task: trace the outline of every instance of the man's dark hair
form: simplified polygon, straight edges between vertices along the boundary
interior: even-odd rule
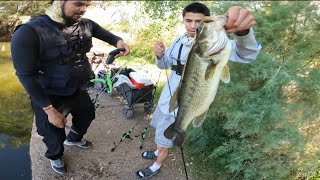
[[[48,3],[52,5],[55,0],[49,0],[51,1]],[[67,0],[63,0],[65,1]]]
[[[190,12],[195,13],[200,13],[205,15],[206,16],[210,16],[210,11],[207,6],[206,6],[203,4],[196,2],[194,3],[192,3],[188,5],[183,9],[183,14],[182,12],[183,17],[184,17],[186,13]]]

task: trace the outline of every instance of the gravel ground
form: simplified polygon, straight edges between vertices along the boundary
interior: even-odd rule
[[[134,105],[133,113],[133,117],[129,119],[124,118],[122,112],[126,102],[118,95],[111,97],[104,93],[100,98],[100,106],[96,111],[96,118],[89,128],[85,138],[93,142],[93,148],[86,150],[80,149],[76,147],[65,147],[65,152],[63,157],[68,166],[69,173],[65,176],[59,175],[52,170],[48,159],[44,158],[44,154],[47,149],[42,141],[42,137],[37,134],[35,126],[33,127],[30,144],[30,152],[32,167],[32,179],[36,180],[57,179],[79,180],[82,179],[101,180],[105,179],[112,180],[125,180],[138,179],[135,173],[139,169],[147,167],[154,162],[151,160],[146,160],[141,157],[142,152],[146,150],[152,150],[156,148],[154,141],[154,129],[149,125],[150,121],[150,116],[144,116],[143,103]],[[151,179],[182,180],[187,179],[184,168],[180,148],[173,148],[170,152],[169,156],[161,168],[160,172]],[[128,131],[137,124],[131,134],[132,140],[126,139],[112,152],[111,150],[114,146],[114,142],[118,143],[123,134]],[[142,149],[140,149],[141,141],[141,136],[137,136],[143,132],[145,125],[148,125],[146,136]],[[190,175],[189,169],[187,165],[189,180],[193,179]],[[68,117],[70,125],[71,117]]]

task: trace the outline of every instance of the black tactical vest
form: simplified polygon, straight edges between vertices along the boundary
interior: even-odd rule
[[[90,79],[90,75],[92,75],[91,66],[85,53],[89,52],[92,46],[92,35],[90,30],[86,29],[86,21],[82,19],[74,29],[73,36],[63,32],[63,27],[50,19],[48,16],[40,16],[25,24],[30,26],[37,32],[40,44],[39,45],[39,74],[37,75],[37,79],[46,93],[53,95],[60,95],[65,96],[73,94],[76,90],[85,84]]]

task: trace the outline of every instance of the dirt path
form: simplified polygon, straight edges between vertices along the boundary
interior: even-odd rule
[[[145,160],[141,157],[141,153],[146,150],[151,150],[155,149],[154,138],[154,130],[149,124],[142,150],[139,148],[141,144],[141,136],[135,137],[143,132],[144,127],[150,122],[150,119],[145,119],[140,122],[131,133],[132,140],[126,138],[112,153],[110,149],[114,147],[114,142],[118,143],[123,134],[130,130],[142,118],[144,113],[143,108],[143,104],[135,104],[133,117],[126,120],[122,114],[122,110],[125,102],[118,96],[110,97],[104,93],[100,98],[100,106],[96,112],[96,118],[92,123],[85,138],[93,142],[93,148],[88,150],[83,150],[76,147],[65,147],[64,159],[68,165],[69,170],[68,175],[62,176],[56,173],[51,169],[49,161],[43,156],[47,148],[42,141],[42,137],[36,133],[36,128],[33,127],[30,145],[30,153],[32,164],[32,176],[34,180],[64,179],[77,180],[83,179],[98,180],[125,180],[138,179],[135,173],[139,169],[147,167],[154,162],[150,160]],[[161,168],[161,171],[151,179],[182,180],[186,179],[180,148],[173,148],[170,153],[169,157]],[[189,169],[187,167],[189,178],[191,180]]]

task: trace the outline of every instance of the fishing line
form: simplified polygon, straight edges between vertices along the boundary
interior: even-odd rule
[[[168,68],[167,65],[166,61],[164,59],[164,62],[166,69],[165,69],[167,81],[168,82],[168,86],[171,98],[173,96],[171,90],[170,84],[168,76],[167,69]],[[180,146],[181,153],[183,161],[184,168],[186,177],[187,180],[189,179],[188,177],[188,173],[187,173],[185,161],[184,154],[182,148],[182,146]],[[173,110],[174,116],[175,120],[176,118],[176,114],[175,110]],[[180,80],[181,82],[181,79]]]
[[[184,166],[185,173],[186,175],[186,179],[188,180],[187,168],[186,170],[186,168],[184,155],[182,146],[180,146],[181,154],[182,154],[182,158]]]

